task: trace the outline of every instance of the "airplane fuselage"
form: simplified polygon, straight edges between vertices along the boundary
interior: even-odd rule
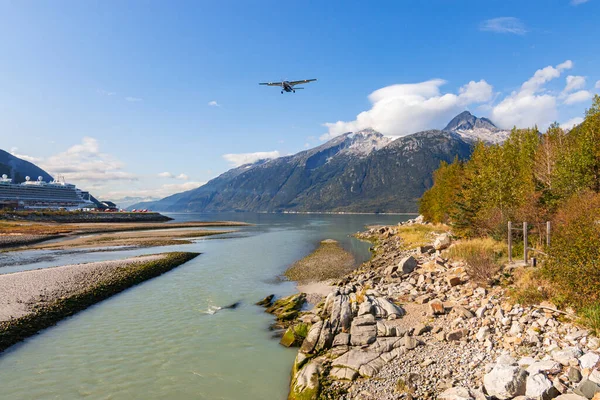
[[[291,85],[289,81],[283,81],[282,84],[282,89],[286,92],[293,92],[294,90],[292,85]]]

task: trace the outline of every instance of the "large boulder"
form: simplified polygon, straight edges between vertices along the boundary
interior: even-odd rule
[[[333,342],[334,336],[331,330],[331,323],[327,320],[323,323],[323,327],[321,328],[320,335],[314,350],[317,353],[324,350],[331,348]]]
[[[303,354],[308,354],[312,353],[316,346],[318,342],[324,322],[320,321],[314,324],[313,324],[309,331],[300,348],[300,352],[305,353]]]
[[[528,377],[526,383],[526,391],[525,395],[529,398],[538,399],[543,400],[556,397],[559,393],[550,380],[542,373],[537,373]]]
[[[517,366],[502,364],[497,364],[489,373],[484,376],[484,386],[488,394],[501,400],[510,399],[517,396],[526,394],[526,386],[527,372],[521,368]]]
[[[358,325],[352,324],[350,332],[350,341],[353,346],[360,346],[367,345],[372,343],[376,341],[377,335],[377,328],[375,324],[369,325]]]
[[[305,365],[301,370],[297,372],[293,380],[288,400],[317,400],[320,392],[320,386],[319,377],[322,371],[322,366],[320,362],[314,360]]]
[[[384,271],[384,275],[390,275],[394,273],[399,272],[403,274],[408,274],[412,272],[416,268],[418,264],[416,259],[412,256],[407,256],[400,261],[397,265],[392,265],[387,267]]]
[[[400,317],[405,315],[405,310],[399,306],[396,305],[391,302],[383,297],[377,297],[372,300],[374,308],[375,315],[380,318],[386,318],[392,316]]]
[[[433,245],[435,250],[443,250],[449,247],[451,243],[451,238],[449,234],[445,233],[436,238]]]
[[[403,274],[408,274],[412,272],[417,266],[417,261],[413,256],[409,256],[404,258],[400,261],[398,265],[398,269],[402,271]]]

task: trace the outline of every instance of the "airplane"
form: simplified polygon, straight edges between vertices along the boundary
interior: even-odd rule
[[[279,86],[282,88],[281,93],[282,95],[284,92],[291,92],[295,93],[295,90],[300,89],[305,89],[302,87],[293,87],[296,85],[303,84],[315,81],[318,79],[309,79],[307,80],[291,81],[273,82],[259,83],[259,85],[275,86]]]

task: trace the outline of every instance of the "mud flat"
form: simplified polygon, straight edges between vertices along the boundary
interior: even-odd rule
[[[178,244],[189,243],[184,241],[174,242],[173,239],[182,239],[225,233],[225,231],[203,230],[192,231],[188,230],[183,233],[166,233],[170,230],[185,228],[239,227],[249,225],[244,223],[223,221],[217,222],[152,223],[143,222],[131,223],[71,223],[65,224],[16,221],[0,221],[0,249],[23,250],[50,248],[69,248],[69,243],[77,247],[91,247],[95,245],[101,246],[106,245],[108,241],[117,240],[124,241],[123,245],[140,246]],[[80,241],[75,237],[84,235],[118,233],[124,231],[127,235],[104,236],[100,242],[96,243],[90,238],[85,241]],[[60,245],[53,243],[48,247],[43,245],[37,246],[32,245],[47,241],[64,238]],[[154,236],[154,245],[147,240],[149,236],[145,231],[153,230],[162,231]],[[121,245],[116,243],[110,243],[110,245]],[[90,244],[84,246],[83,242]]]
[[[109,297],[137,284],[160,275],[196,257],[199,253],[173,252],[116,260],[64,266],[0,275],[0,352],[20,341],[46,328],[54,325],[59,321]]]
[[[316,250],[302,259],[296,262],[285,272],[285,276],[291,280],[296,281],[303,285],[314,282],[323,282],[332,279],[338,278],[350,272],[355,268],[356,264],[354,256],[349,252],[343,249],[336,240],[328,239],[322,241]]]

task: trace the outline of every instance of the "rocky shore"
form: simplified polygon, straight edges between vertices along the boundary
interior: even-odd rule
[[[137,257],[121,260],[107,261],[48,268],[0,275],[0,352],[39,331],[55,324],[62,319],[71,315],[126,289],[144,281],[160,275],[196,257],[199,253],[188,253],[176,252]]]
[[[293,366],[289,399],[442,399],[446,400],[521,399],[600,400],[600,340],[578,324],[575,316],[548,303],[528,307],[513,303],[502,286],[479,287],[467,273],[468,267],[464,262],[448,259],[444,250],[452,245],[452,237],[447,232],[430,238],[431,244],[407,251],[396,233],[397,226],[372,229],[358,236],[375,242],[374,258],[335,283],[333,291],[310,311],[303,311],[306,294],[300,294],[277,300],[266,298],[263,303],[276,317],[276,327],[286,329],[281,344],[300,347]],[[422,224],[420,217],[404,224]]]

